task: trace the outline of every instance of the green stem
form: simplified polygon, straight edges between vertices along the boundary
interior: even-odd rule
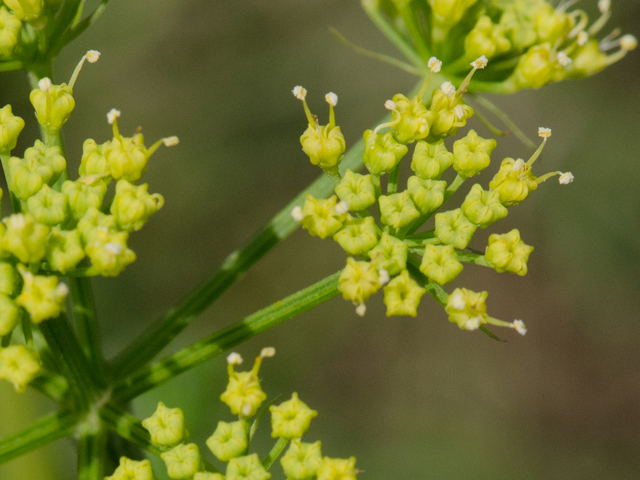
[[[62,402],[65,398],[68,392],[69,388],[68,382],[64,376],[47,372],[43,372],[28,385],[49,398],[57,402]]]
[[[400,169],[400,162],[391,172],[388,177],[387,190],[387,195],[391,195],[397,193],[397,188]]]
[[[411,10],[407,2],[406,4],[400,8],[400,13],[404,21],[406,27],[425,65],[431,56],[428,48],[419,26],[415,20],[415,14]]]
[[[8,347],[11,343],[12,336],[12,332],[9,333],[9,334],[2,336],[0,343],[0,345],[3,349],[4,348]]]
[[[262,463],[263,467],[268,471],[273,464],[285,449],[289,442],[289,440],[284,438],[279,438],[272,449],[268,455]]]
[[[494,268],[486,259],[484,255],[481,254],[462,251],[455,251],[459,261],[467,263],[472,263],[474,264],[491,268]]]
[[[100,429],[98,432],[82,435],[78,438],[78,450],[77,454],[78,472],[78,480],[102,480],[104,477],[104,462],[106,455],[107,431]]]
[[[122,381],[115,386],[113,392],[113,398],[116,403],[123,404],[149,390],[162,384],[200,364],[249,339],[332,298],[338,294],[338,280],[341,272],[338,272],[306,288],[247,317],[243,320],[220,331],[188,347],[183,349],[153,365],[147,367]]]
[[[11,460],[57,440],[71,435],[77,423],[77,417],[71,411],[64,411],[51,414],[41,419],[31,426],[21,431],[0,440],[0,464],[3,464]]]

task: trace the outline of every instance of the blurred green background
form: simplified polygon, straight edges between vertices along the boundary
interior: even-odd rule
[[[273,345],[279,354],[264,364],[262,385],[270,396],[295,392],[320,413],[306,439],[321,439],[326,456],[357,456],[363,479],[640,479],[640,275],[640,87],[640,56],[637,51],[598,76],[493,99],[533,138],[538,126],[551,127],[554,134],[536,171],[571,170],[577,179],[569,188],[550,181],[491,230],[502,233],[518,227],[527,243],[536,246],[525,278],[469,267],[453,285],[488,290],[491,315],[508,320],[523,318],[530,331],[524,339],[510,331],[498,331],[509,343],[498,343],[481,334],[459,331],[432,298],[424,298],[417,318],[385,318],[380,294],[371,301],[365,318],[356,317],[351,304],[337,298],[243,345],[239,350],[249,360],[262,346]],[[334,26],[351,40],[370,49],[396,55],[392,48],[364,15],[356,0],[112,0],[100,22],[63,52],[54,68],[59,82],[68,78],[81,55],[90,48],[103,52],[98,64],[85,66],[75,90],[77,107],[65,130],[69,164],[76,169],[85,137],[105,142],[111,134],[104,115],[113,107],[122,110],[121,129],[129,133],[141,124],[148,141],[174,134],[181,138],[180,147],[155,153],[143,180],[166,197],[166,205],[130,243],[140,259],[116,279],[99,279],[94,282],[106,354],[111,356],[184,295],[319,174],[301,151],[298,139],[306,124],[301,106],[289,93],[294,84],[307,87],[311,106],[324,122],[328,113],[322,95],[331,90],[341,96],[336,116],[350,145],[384,114],[383,103],[395,93],[410,91],[416,80],[399,70],[352,53],[332,37],[327,27]],[[336,243],[298,231],[264,258],[170,347],[167,353],[186,345],[342,268],[346,258]],[[159,400],[184,409],[192,438],[202,446],[219,421],[232,418],[217,400],[226,383],[225,363],[220,357],[135,401],[134,411],[141,418],[151,414]],[[75,457],[70,440],[63,440],[0,468],[0,479],[74,479]],[[5,382],[0,385],[0,436],[19,430],[53,407],[30,391],[19,397]],[[23,147],[37,135],[23,72],[0,76],[0,104],[12,103],[17,114],[28,120]],[[640,37],[638,1],[615,2],[613,24]],[[527,156],[527,149],[510,136],[499,141],[492,170],[504,156]],[[259,440],[263,452],[271,445],[266,427]],[[469,124],[485,137],[492,134],[475,120]],[[488,232],[482,232],[472,245],[482,249]],[[486,185],[494,171],[487,171],[478,180]],[[285,478],[276,466],[273,479]],[[157,477],[164,480],[164,469],[156,468]],[[594,0],[582,5],[593,12]]]

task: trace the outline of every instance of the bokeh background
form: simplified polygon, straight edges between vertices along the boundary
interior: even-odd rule
[[[325,455],[357,457],[365,479],[640,479],[640,275],[640,87],[640,54],[636,52],[598,76],[493,99],[533,138],[538,126],[548,126],[555,132],[536,171],[571,170],[577,179],[569,188],[550,181],[492,229],[502,233],[518,227],[527,243],[536,246],[525,278],[469,266],[454,285],[488,290],[491,315],[507,320],[523,318],[530,330],[524,339],[510,331],[498,331],[509,343],[498,343],[481,334],[459,331],[432,298],[424,298],[417,318],[385,318],[380,294],[371,301],[365,318],[356,317],[351,304],[338,297],[242,346],[239,350],[247,359],[269,344],[275,346],[279,354],[264,364],[263,385],[270,396],[295,392],[320,413],[306,439],[321,439]],[[339,93],[338,120],[350,145],[382,116],[384,100],[411,89],[416,79],[389,66],[356,55],[333,38],[327,27],[334,26],[353,41],[377,52],[396,53],[364,15],[356,0],[113,0],[99,22],[62,53],[54,68],[59,81],[67,78],[86,49],[97,49],[104,55],[96,65],[86,65],[75,90],[77,107],[65,130],[70,166],[77,168],[84,138],[106,141],[111,133],[104,114],[113,107],[122,109],[121,128],[127,133],[142,125],[148,141],[174,134],[181,138],[180,147],[155,153],[143,180],[166,197],[166,206],[130,242],[140,259],[116,279],[97,279],[94,284],[105,350],[110,357],[215,269],[227,254],[242,244],[318,174],[300,150],[298,137],[306,126],[301,106],[289,93],[294,84],[306,85],[312,110],[326,118],[325,92]],[[346,257],[337,244],[298,232],[272,251],[168,348],[166,354],[186,345],[342,268]],[[219,421],[232,418],[218,399],[226,384],[225,361],[219,357],[135,401],[134,411],[140,418],[151,414],[159,400],[184,409],[192,438],[202,446]],[[74,479],[75,457],[70,440],[63,440],[0,468],[0,479]],[[19,397],[4,383],[0,385],[0,436],[19,430],[53,407],[30,391]],[[23,72],[0,76],[0,101],[28,121],[23,147],[37,135]],[[639,2],[615,2],[612,24],[638,35]],[[509,136],[501,140],[493,158],[527,156],[527,149]],[[263,452],[270,446],[266,427],[258,442]],[[469,125],[488,137],[490,132],[474,120]],[[493,174],[488,170],[478,179],[486,184]],[[481,249],[488,232],[473,241]],[[155,468],[158,479],[165,479],[163,468]],[[276,466],[273,479],[285,478]]]

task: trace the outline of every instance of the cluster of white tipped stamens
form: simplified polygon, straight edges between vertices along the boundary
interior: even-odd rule
[[[551,136],[552,132],[550,128],[540,127],[539,127],[538,131],[538,135],[543,138],[548,138]]]
[[[335,208],[336,212],[340,215],[345,214],[349,211],[349,206],[348,202],[344,201],[339,201],[341,202],[338,202]]]
[[[456,294],[452,299],[451,305],[457,310],[464,310],[466,307],[466,302],[463,296],[459,294]]]
[[[260,356],[263,358],[269,358],[275,356],[276,352],[275,348],[273,347],[266,347],[261,350]]]
[[[559,183],[562,185],[567,185],[573,182],[574,178],[574,175],[570,172],[565,172],[560,175],[559,179]]]
[[[450,96],[454,95],[456,93],[456,89],[452,83],[450,82],[445,82],[440,86],[441,90],[445,95]]]
[[[175,146],[179,144],[179,138],[176,136],[173,136],[162,139],[163,143],[166,147],[171,147]]]
[[[50,78],[46,77],[41,79],[38,83],[38,85],[39,89],[43,91],[47,91],[51,88],[52,84]]]
[[[95,50],[89,50],[86,54],[86,58],[89,63],[95,63],[99,60],[101,53]]]
[[[121,112],[115,108],[110,110],[107,114],[108,123],[112,125],[115,121],[115,120],[121,116]]]
[[[442,65],[442,61],[438,60],[435,56],[433,57],[432,57],[428,60],[427,65],[430,71],[434,73],[439,73],[441,70]]]
[[[483,69],[487,66],[488,62],[487,56],[483,55],[472,62],[471,61],[471,66],[475,69]]]
[[[299,100],[303,101],[306,99],[307,91],[304,87],[300,86],[295,86],[293,90],[292,91],[293,95]]]
[[[330,92],[325,95],[325,99],[328,104],[334,107],[336,107],[338,102],[338,97],[335,93],[331,92]]]
[[[389,283],[390,279],[390,275],[386,269],[381,269],[377,271],[379,275],[378,278],[378,283],[383,286]]]
[[[292,209],[291,214],[292,218],[297,222],[301,222],[303,218],[302,208],[300,206],[296,206]]]
[[[527,333],[527,329],[523,321],[521,320],[515,320],[513,323],[513,327],[519,334],[523,336]]]
[[[559,52],[557,55],[557,60],[560,65],[564,67],[568,66],[572,61],[572,59],[564,52]]]
[[[239,365],[243,363],[243,360],[240,354],[236,352],[231,352],[227,357],[227,363],[230,365]]]
[[[477,316],[470,319],[465,322],[465,325],[466,329],[471,331],[476,330],[480,327],[481,323],[481,318]]]
[[[365,317],[364,316],[366,313],[366,306],[364,303],[360,303],[356,308],[356,314],[361,317]]]

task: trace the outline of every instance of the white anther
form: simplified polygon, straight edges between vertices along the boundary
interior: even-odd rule
[[[296,206],[292,209],[291,214],[292,218],[297,222],[301,222],[303,218],[302,208],[300,206]]]
[[[459,310],[464,310],[466,306],[466,301],[463,295],[459,294],[456,294],[452,299],[451,304],[454,309]]]
[[[454,114],[457,119],[461,120],[465,117],[464,116],[465,113],[463,108],[461,105],[457,105],[454,109]]]
[[[295,86],[292,92],[295,97],[303,102],[306,98],[307,92],[307,90],[301,86]]]
[[[562,173],[559,178],[559,183],[563,185],[567,185],[573,182],[574,178],[574,175],[570,172],[565,172],[567,173]]]
[[[227,357],[227,363],[231,365],[239,365],[243,363],[243,360],[240,354],[236,352],[231,352]]]
[[[335,208],[336,212],[340,215],[345,214],[349,211],[349,206],[348,202],[344,201],[339,201],[341,202],[338,202]]]
[[[623,50],[627,51],[631,51],[635,49],[638,45],[638,41],[635,36],[631,35],[632,34],[627,34],[620,38],[620,46]]]
[[[387,100],[384,105],[386,109],[390,110],[391,111],[395,110],[397,108],[397,104],[393,101],[391,100]]]
[[[109,230],[108,229],[106,226],[100,225],[102,226],[98,226],[97,229],[98,230],[101,232],[106,233],[108,233]]]
[[[26,217],[22,214],[15,214],[3,220],[9,228],[14,229],[24,229],[26,225]]]
[[[108,252],[114,255],[118,255],[121,254],[123,250],[122,246],[113,242],[108,242],[104,244],[104,249]]]
[[[557,55],[557,60],[560,65],[564,67],[568,66],[572,61],[572,59],[564,52],[559,52]]]
[[[252,408],[250,404],[244,404],[242,408],[241,412],[243,416],[247,417],[251,414]]]
[[[521,320],[516,320],[512,323],[513,327],[519,334],[523,336],[527,333],[527,329],[523,321]]]
[[[176,136],[173,136],[165,138],[162,139],[163,143],[166,147],[171,147],[175,146],[179,144],[179,138]]]
[[[43,91],[47,91],[51,88],[52,84],[50,78],[46,77],[41,79],[38,83],[38,85],[39,89]]]
[[[478,316],[470,319],[465,322],[465,327],[466,329],[471,331],[476,330],[480,327],[481,322],[481,318]]]
[[[456,93],[456,89],[452,83],[450,82],[446,82],[442,84],[440,88],[443,93],[448,96],[452,96]]]
[[[64,283],[59,283],[55,291],[57,297],[66,297],[69,293],[69,287]]]
[[[95,50],[91,50],[86,53],[86,58],[89,63],[95,63],[99,60],[101,53]]]
[[[584,46],[587,42],[589,39],[589,34],[585,31],[580,31],[577,36],[577,42],[578,46]]]
[[[378,283],[383,286],[389,283],[390,279],[390,275],[386,269],[380,269],[378,272],[379,276],[378,277]]]
[[[487,56],[483,55],[482,56],[476,59],[475,61],[471,62],[471,66],[475,69],[483,69],[487,66],[488,62]]]
[[[439,73],[441,70],[442,65],[442,61],[441,61],[434,56],[429,59],[427,65],[431,72],[435,73]]]
[[[338,102],[338,97],[335,93],[331,92],[329,92],[329,93],[325,95],[325,99],[331,106],[336,107]]]
[[[548,138],[550,137],[552,132],[550,128],[540,127],[539,127],[538,131],[538,135],[543,138]]]
[[[107,114],[108,124],[113,124],[117,118],[121,117],[121,112],[115,108],[110,110]]]
[[[516,160],[512,166],[511,171],[514,172],[518,172],[522,171],[526,168],[526,164],[523,159],[520,158]]]
[[[363,302],[356,307],[356,314],[361,317],[364,317],[366,312],[366,306]]]
[[[610,10],[611,2],[610,0],[599,0],[598,3],[598,7],[599,11],[603,14],[609,11]]]
[[[263,358],[267,358],[274,357],[276,353],[276,351],[274,347],[266,347],[261,350],[260,356]]]

